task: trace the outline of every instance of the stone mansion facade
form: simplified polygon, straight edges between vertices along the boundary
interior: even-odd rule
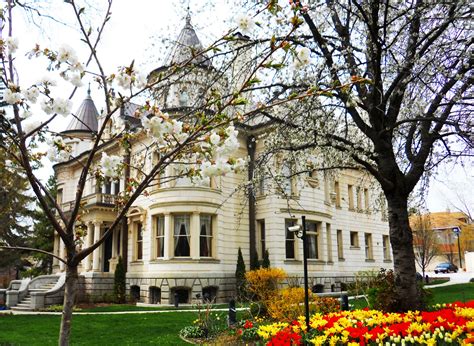
[[[159,182],[148,188],[147,194],[140,197],[128,212],[126,222],[94,252],[81,263],[80,270],[83,296],[111,292],[114,271],[120,255],[126,264],[128,292],[141,302],[172,304],[176,296],[181,303],[190,302],[199,294],[223,302],[235,294],[235,274],[238,249],[242,248],[247,270],[250,266],[250,257],[253,250],[261,260],[264,251],[268,249],[271,266],[282,268],[297,281],[302,277],[302,242],[287,228],[301,221],[301,215],[306,217],[309,246],[309,274],[312,285],[323,284],[325,290],[336,289],[360,270],[392,267],[387,223],[382,214],[372,208],[378,195],[361,172],[341,171],[330,176],[315,171],[310,175],[287,178],[278,188],[261,178],[251,194],[243,187],[259,168],[249,165],[250,172],[232,173],[212,179],[208,184],[195,185],[188,178],[165,179],[173,174],[173,167],[169,166]],[[63,134],[73,148],[76,159],[54,165],[58,186],[58,200],[66,213],[70,209],[81,170],[80,159],[90,149],[92,134],[102,122],[91,97],[87,96]],[[93,176],[87,182],[83,200],[84,213],[81,220],[87,227],[84,243],[89,245],[98,240],[117,215],[115,208],[116,199],[125,186],[124,179],[99,184]],[[261,137],[265,135],[266,127],[239,126],[240,149],[237,156],[245,158],[256,157],[265,150]],[[162,100],[163,109],[173,116],[179,115],[183,105],[195,96],[191,87],[171,87]],[[170,63],[179,62],[191,47],[199,49],[200,43],[188,19],[170,55]],[[131,144],[130,163],[141,162],[148,168],[157,158],[143,150],[141,143],[147,143],[151,140],[141,133]],[[140,126],[134,117],[134,105],[126,105],[118,115],[134,126]],[[123,149],[115,142],[103,146],[101,150],[110,154],[124,155]],[[56,237],[55,254],[64,256],[64,244]],[[210,61],[199,61],[198,74],[209,70]],[[55,271],[59,273],[65,269],[62,263],[55,262]],[[284,163],[275,162],[276,169],[285,170]]]

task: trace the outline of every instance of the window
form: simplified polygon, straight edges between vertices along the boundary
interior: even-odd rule
[[[156,242],[155,240],[156,248],[156,256],[157,258],[164,257],[165,240],[164,227],[164,215],[160,215],[155,218],[156,226]]]
[[[204,287],[202,290],[202,294],[203,302],[208,303],[215,303],[216,301],[218,289],[218,287],[214,286],[207,286],[209,287]]]
[[[151,183],[152,189],[156,189],[160,187],[162,178],[161,176],[163,172],[161,171],[155,176],[155,180],[154,178]],[[157,152],[153,152],[152,154],[151,161],[151,165],[150,170],[151,170],[159,163],[160,159],[160,154]]]
[[[348,185],[348,204],[349,210],[354,210],[354,194],[353,187],[352,185]]]
[[[161,289],[158,287],[153,286],[149,287],[149,303],[152,304],[157,304],[161,303]]]
[[[357,199],[357,211],[362,211],[362,189],[361,187],[357,187],[356,191]]]
[[[295,225],[297,221],[289,219],[285,219],[285,232],[286,236],[285,240],[286,258],[289,259],[295,259],[295,233],[288,230],[288,228]]]
[[[350,234],[350,246],[353,247],[359,247],[359,243],[358,234],[359,233],[351,231]]]
[[[258,228],[258,239],[257,250],[259,259],[263,259],[264,254],[266,249],[265,238],[265,220],[257,220]]]
[[[140,287],[141,286],[133,285],[130,288],[130,295],[132,300],[136,302],[140,301],[141,292]]]
[[[365,233],[364,237],[365,239],[365,253],[366,259],[370,259],[369,260],[373,259],[373,255],[372,240],[372,234],[368,233]]]
[[[174,256],[179,257],[190,257],[190,215],[187,214],[183,215],[174,215]]]
[[[285,195],[290,196],[292,193],[292,174],[291,167],[289,163],[286,162],[282,164],[281,170],[282,180],[280,186],[281,190]]]
[[[390,247],[389,236],[387,235],[383,235],[383,252],[384,260],[389,260],[391,259],[390,252]]]
[[[258,184],[258,194],[261,196],[265,195],[265,176],[263,171],[261,171],[259,175]]]
[[[331,225],[328,223],[326,223],[326,232],[327,250],[327,258],[329,262],[332,262],[332,242]]]
[[[339,182],[337,181],[335,181],[334,185],[335,199],[335,203],[336,207],[341,207],[341,202],[340,189]]]
[[[115,182],[114,180],[113,192],[115,195],[119,194],[120,190],[120,180],[116,180]]]
[[[338,258],[339,260],[343,260],[344,259],[343,248],[343,235],[342,230],[337,230],[337,242]]]
[[[306,223],[307,228],[306,232],[307,236],[308,256],[308,259],[319,259],[319,243],[318,238],[320,233],[319,230],[321,224],[320,223],[312,222],[311,221]]]
[[[184,304],[189,303],[190,296],[191,296],[190,292],[190,288],[186,287],[175,287],[171,289],[170,299],[170,303],[173,304],[175,303],[176,298],[179,304]]]
[[[136,255],[135,260],[142,260],[143,258],[143,234],[142,223],[138,222],[136,224]]]
[[[369,191],[366,187],[364,190],[364,207],[366,211],[369,211],[370,205],[369,195]]]
[[[105,183],[104,181],[104,186],[103,193],[107,194],[111,194],[112,184],[111,180],[109,179],[111,178],[106,178]]]
[[[60,205],[62,204],[63,200],[63,189],[61,188],[59,189],[57,189],[56,200],[56,202]]]
[[[200,257],[212,257],[212,215],[200,215]]]

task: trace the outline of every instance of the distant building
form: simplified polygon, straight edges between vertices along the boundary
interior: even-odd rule
[[[421,224],[428,228],[434,233],[436,241],[436,247],[438,254],[431,262],[428,268],[431,270],[440,262],[450,262],[460,267],[459,259],[458,236],[459,229],[459,245],[461,245],[461,258],[464,268],[464,252],[469,251],[474,251],[474,227],[473,220],[466,214],[462,212],[453,212],[448,211],[431,213],[418,216],[417,215],[410,217],[410,224],[415,233],[420,226],[420,216],[421,218]]]

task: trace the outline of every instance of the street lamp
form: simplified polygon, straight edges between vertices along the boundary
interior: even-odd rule
[[[307,330],[308,333],[310,329],[309,312],[309,307],[308,284],[308,272],[307,261],[308,253],[306,231],[306,225],[305,216],[302,216],[302,224],[288,227],[288,231],[293,232],[298,238],[302,239],[303,243],[303,257],[304,279],[304,290],[305,298],[304,296],[305,310],[305,318]]]
[[[459,227],[455,227],[454,226],[453,231],[457,238],[458,244],[458,251],[459,261],[460,267],[458,268],[462,269],[461,248],[460,250],[460,237],[461,229]]]

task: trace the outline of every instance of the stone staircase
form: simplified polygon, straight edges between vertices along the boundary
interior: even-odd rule
[[[24,298],[15,306],[11,307],[11,310],[16,311],[29,311],[33,310],[32,306],[31,302],[32,303],[31,293],[36,292],[46,292],[54,288],[56,284],[57,283],[50,283],[42,285],[38,288],[30,288]]]

